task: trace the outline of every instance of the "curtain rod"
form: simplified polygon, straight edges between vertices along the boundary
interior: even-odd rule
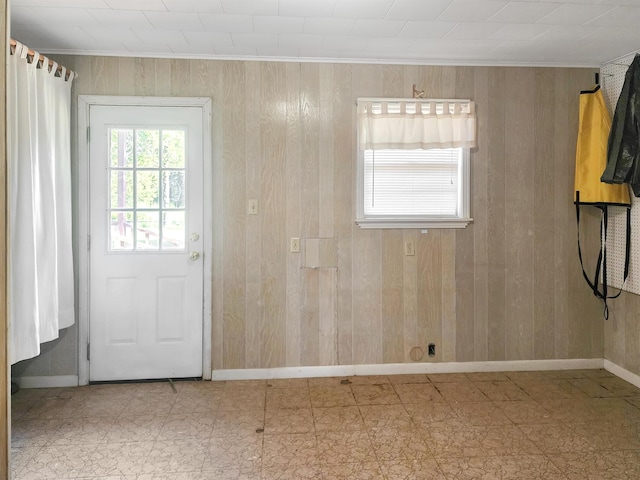
[[[37,54],[37,61],[43,63],[48,60],[48,65],[50,69],[53,67],[54,61],[28,47],[25,47],[28,49],[27,56],[35,60]],[[16,53],[14,51],[19,42],[10,38],[10,51],[12,55]],[[77,74],[69,69],[65,67],[67,71],[65,81],[68,80],[72,72],[74,74],[74,78],[77,78]],[[56,73],[62,74],[63,65],[58,64],[56,71]]]

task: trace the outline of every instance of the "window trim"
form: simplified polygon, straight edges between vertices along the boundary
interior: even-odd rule
[[[356,216],[355,223],[362,229],[409,229],[413,228],[420,229],[436,228],[441,229],[457,229],[466,228],[473,220],[470,216],[470,159],[471,153],[469,148],[462,147],[463,151],[462,157],[461,180],[461,196],[458,215],[449,217],[425,216],[364,216],[364,152],[357,148],[357,170],[356,193]]]

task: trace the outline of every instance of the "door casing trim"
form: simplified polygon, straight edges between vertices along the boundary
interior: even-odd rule
[[[204,249],[203,282],[203,354],[202,363],[203,379],[211,380],[211,372],[212,344],[211,339],[213,244],[213,202],[212,123],[212,102],[210,97],[153,97],[78,95],[77,142],[78,179],[76,184],[78,195],[78,227],[76,239],[78,254],[78,385],[85,385],[89,384],[89,361],[87,357],[87,348],[89,340],[89,260],[88,256],[89,236],[89,123],[91,106],[152,106],[175,107],[198,107],[202,108],[203,150],[203,173],[204,177],[203,200]]]

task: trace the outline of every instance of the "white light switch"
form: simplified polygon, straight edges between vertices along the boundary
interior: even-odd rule
[[[291,253],[299,253],[300,251],[300,238],[296,237],[292,237],[291,240],[290,245],[290,249]]]
[[[255,199],[249,199],[247,202],[247,214],[252,215],[257,215],[258,213],[258,201]]]
[[[405,241],[405,256],[415,256],[415,245],[413,241]]]

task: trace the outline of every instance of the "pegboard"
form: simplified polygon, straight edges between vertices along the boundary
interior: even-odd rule
[[[623,286],[626,239],[626,208],[620,207],[609,207],[609,227],[606,242],[607,253],[608,285],[640,295],[640,199],[635,197],[631,194],[632,201],[631,218],[631,240],[629,277]],[[626,72],[633,59],[635,54],[630,54],[605,65],[601,68],[600,79],[601,86],[609,112],[612,117],[618,99],[623,86]]]

